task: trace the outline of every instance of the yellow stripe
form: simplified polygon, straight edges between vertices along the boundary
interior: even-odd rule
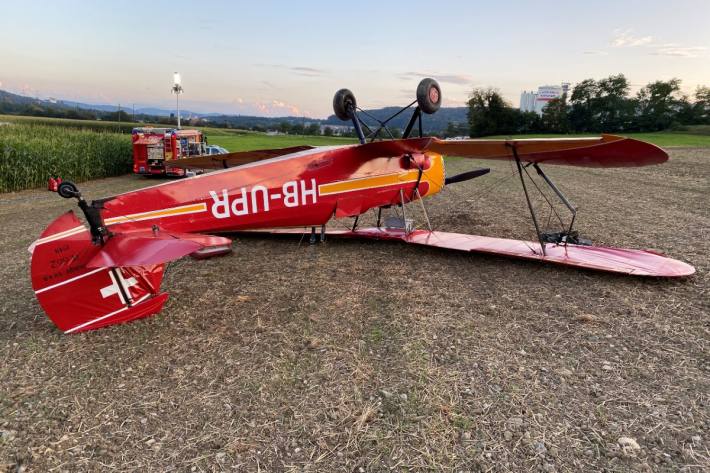
[[[419,172],[415,169],[405,172],[354,179],[325,184],[319,186],[319,195],[327,195],[388,186],[413,182],[416,182]]]
[[[104,223],[107,225],[151,219],[172,216],[181,215],[206,211],[207,207],[205,203],[198,203],[189,205],[140,213],[114,217],[106,219]]]

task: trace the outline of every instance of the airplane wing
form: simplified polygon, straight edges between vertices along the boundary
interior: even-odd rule
[[[316,148],[312,146],[304,145],[285,148],[236,152],[216,155],[205,155],[188,158],[177,159],[170,162],[170,166],[182,168],[213,169],[219,169],[241,165],[272,158]]]
[[[398,241],[415,245],[433,247],[464,252],[490,254],[614,273],[650,277],[666,277],[671,278],[688,276],[695,273],[695,268],[685,263],[648,250],[589,246],[570,244],[563,245],[549,244],[546,248],[546,254],[542,253],[539,242],[526,241],[438,231],[416,230],[408,233],[403,230],[381,227],[351,229],[330,229],[325,233],[330,237],[335,237]],[[309,232],[309,229],[290,228],[286,229],[258,230],[254,232],[281,235],[300,235]]]
[[[599,137],[563,138],[442,140],[435,138],[416,138],[375,142],[351,147],[352,151],[357,153],[365,159],[381,156],[389,156],[408,153],[420,153],[431,151],[447,156],[477,159],[493,159],[497,160],[514,159],[514,148],[521,161],[526,162],[587,167],[629,167],[659,164],[668,160],[667,153],[655,145],[634,139],[612,135],[603,135]]]
[[[514,149],[520,160],[526,162],[587,167],[632,167],[659,164],[668,160],[667,153],[655,145],[634,139],[612,135],[602,135],[601,137],[493,140],[442,140],[434,139],[428,144],[427,149],[444,155],[480,159],[514,159]]]

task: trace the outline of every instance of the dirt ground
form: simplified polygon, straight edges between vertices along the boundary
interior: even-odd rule
[[[385,242],[335,241],[309,246],[292,237],[235,236],[234,254],[204,262],[187,259],[170,265],[163,287],[172,295],[162,313],[146,320],[73,336],[62,335],[44,316],[29,285],[27,247],[53,218],[73,205],[44,190],[0,195],[0,276],[2,291],[0,318],[0,471],[305,471],[710,471],[710,300],[708,278],[710,267],[710,150],[674,149],[666,165],[638,169],[592,170],[552,167],[547,169],[580,208],[579,228],[597,244],[656,249],[697,266],[697,275],[683,280],[657,280],[618,276],[488,256],[470,255]],[[452,186],[427,202],[434,228],[528,239],[533,235],[519,183],[510,178],[510,163],[493,163],[491,175]],[[154,183],[129,176],[82,184],[84,194],[94,198]],[[469,168],[471,161],[451,160],[449,173]],[[414,206],[409,215],[422,215]]]

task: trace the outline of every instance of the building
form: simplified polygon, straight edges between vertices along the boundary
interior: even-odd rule
[[[520,111],[527,112],[533,111],[541,115],[544,108],[551,100],[562,97],[563,95],[568,93],[570,83],[563,83],[560,85],[548,85],[540,86],[536,92],[530,91],[522,91],[520,99]]]

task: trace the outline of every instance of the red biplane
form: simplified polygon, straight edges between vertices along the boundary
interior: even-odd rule
[[[441,90],[432,78],[419,83],[417,99],[393,116],[415,106],[402,139],[376,140],[389,132],[390,118],[368,127],[352,93],[346,89],[336,92],[333,109],[338,117],[352,122],[361,144],[324,147],[306,146],[181,159],[180,167],[219,170],[94,201],[88,204],[74,184],[63,181],[57,191],[63,198],[76,198],[88,228],[70,211],[53,221],[30,248],[32,285],[39,302],[51,320],[65,333],[78,333],[159,313],[168,296],[159,289],[166,263],[188,255],[203,258],[230,252],[232,240],[215,234],[255,230],[296,233],[310,228],[312,242],[328,234],[354,238],[390,240],[467,252],[480,252],[637,276],[678,277],[693,274],[694,267],[650,251],[592,246],[573,229],[576,209],[543,170],[543,166],[620,167],[641,166],[664,163],[669,157],[661,148],[637,140],[609,135],[590,138],[507,140],[443,140],[422,136],[422,114],[435,113],[441,103]],[[426,215],[423,198],[434,195],[447,185],[485,175],[489,169],[476,169],[453,176],[445,175],[445,155],[482,159],[512,160],[520,179],[537,236],[535,242],[443,232],[427,228],[413,229],[407,216],[408,204],[416,205]],[[560,232],[543,231],[529,195],[532,173],[571,211],[571,223]],[[353,216],[354,224],[348,230],[325,231],[329,220]],[[371,209],[375,212],[377,225],[369,228],[358,228],[358,217]],[[419,137],[409,138],[418,123]],[[383,210],[398,215],[383,219]]]

